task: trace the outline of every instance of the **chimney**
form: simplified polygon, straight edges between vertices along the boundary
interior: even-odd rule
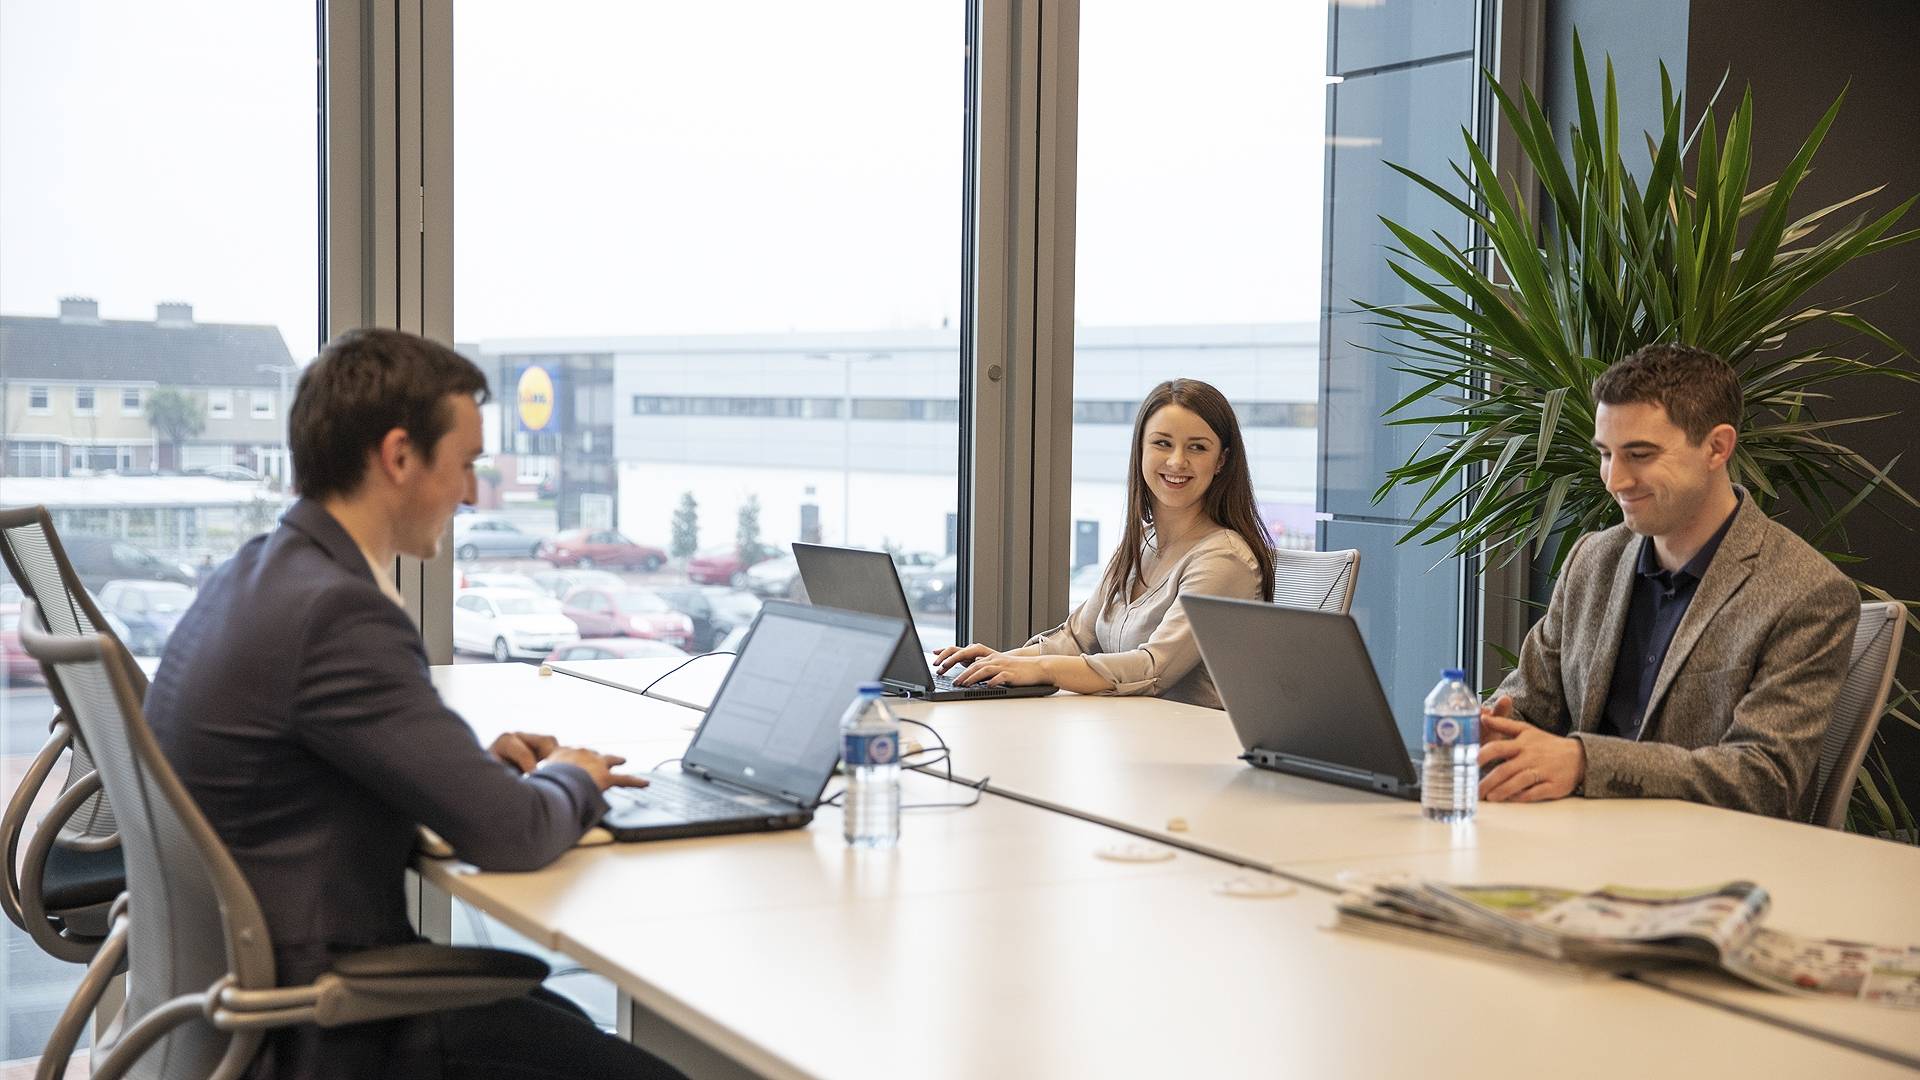
[[[164,301],[158,303],[156,309],[157,313],[156,320],[157,325],[164,328],[187,328],[193,325],[192,305],[186,302],[176,301]]]
[[[91,298],[76,296],[69,296],[60,298],[59,318],[62,323],[100,323],[97,301]]]

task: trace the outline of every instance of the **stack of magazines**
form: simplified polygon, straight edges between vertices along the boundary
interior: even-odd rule
[[[1692,890],[1648,890],[1610,886],[1593,892],[1526,886],[1476,886],[1435,883],[1376,882],[1346,893],[1338,903],[1339,928],[1396,937],[1412,931],[1520,955],[1623,972],[1684,963],[1714,966],[1769,990],[1840,998],[1899,1008],[1920,1009],[1920,946],[1899,948],[1844,941],[1803,938],[1759,925],[1771,904],[1764,889],[1745,881]]]

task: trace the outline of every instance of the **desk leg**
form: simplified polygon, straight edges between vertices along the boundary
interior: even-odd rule
[[[704,1080],[759,1080],[758,1076],[733,1059],[694,1038],[635,1001],[625,991],[618,991],[616,1002],[617,1034],[669,1063],[686,1075]]]
[[[451,895],[410,868],[406,876],[408,906],[412,914],[416,932],[431,941],[442,944],[451,944],[453,916]]]

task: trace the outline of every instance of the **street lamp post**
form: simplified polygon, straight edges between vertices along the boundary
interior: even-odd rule
[[[842,433],[842,523],[841,544],[852,547],[850,521],[851,491],[851,439],[853,415],[853,402],[851,372],[853,363],[859,360],[872,361],[883,361],[892,359],[891,353],[871,352],[863,356],[844,352],[829,353],[808,353],[807,360],[840,361],[843,371],[841,407]]]

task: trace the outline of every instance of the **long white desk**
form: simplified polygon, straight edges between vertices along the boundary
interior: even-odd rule
[[[1100,823],[989,797],[975,809],[910,814],[901,850],[874,858],[845,850],[832,809],[803,832],[578,850],[536,875],[474,874],[454,862],[425,865],[426,877],[518,930],[608,974],[636,1003],[764,1076],[863,1076],[895,1071],[903,1060],[929,1075],[1164,1073],[1169,1066],[1226,1074],[1374,1075],[1395,1068],[1483,1073],[1498,1060],[1553,1074],[1699,1072],[1711,1047],[1710,1072],[1870,1075],[1889,1063],[1830,1040],[1920,1060],[1911,1014],[1774,997],[1705,975],[1661,977],[1696,1003],[1609,978],[1581,979],[1328,931],[1330,897],[1311,888],[1283,900],[1246,900],[1213,891],[1235,868],[1186,851],[1163,863],[1108,863],[1093,852],[1126,839]],[[1915,895],[1914,865],[1895,846],[1680,803],[1572,801],[1540,807],[1486,807],[1472,830],[1427,824],[1411,804],[1244,768],[1222,714],[1148,701],[1064,697],[907,708],[935,725],[954,749],[957,773],[993,776],[994,788],[1328,886],[1345,870],[1566,884],[1690,884],[1749,875],[1779,895],[1774,922],[1788,929],[1896,942],[1920,937],[1897,901]],[[485,735],[512,728],[558,727],[568,740],[627,752],[641,767],[679,752],[694,714],[675,706],[511,665],[436,670],[443,695]],[[1503,1027],[1447,1022],[1449,1056],[1428,1060],[1418,1036],[1466,1002],[1524,1004],[1525,1022]],[[910,775],[908,800],[955,797],[956,787]],[[845,1030],[855,1018],[883,1047],[869,1056]],[[670,665],[626,660],[622,678],[652,677]],[[848,1002],[872,1002],[878,1017],[857,1017]],[[1854,865],[1837,877],[1823,857]]]

